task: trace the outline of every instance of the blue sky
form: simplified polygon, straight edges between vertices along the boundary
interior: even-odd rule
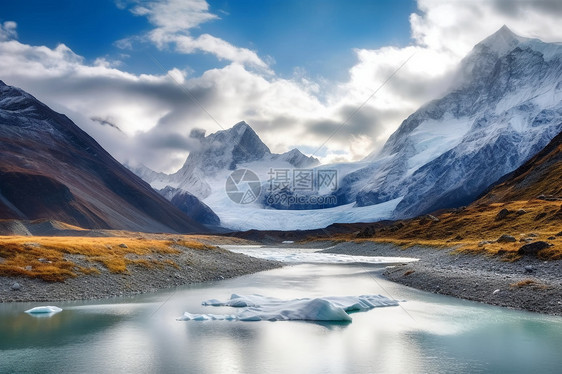
[[[201,24],[192,34],[209,33],[237,46],[255,50],[270,62],[276,73],[281,76],[290,76],[298,69],[304,69],[309,76],[331,79],[346,79],[349,68],[357,61],[353,48],[375,49],[387,45],[405,46],[410,42],[410,34],[408,16],[415,10],[415,2],[408,0],[383,0],[379,1],[359,0],[342,1],[338,0],[219,0],[209,2],[209,11],[221,18]],[[80,1],[66,0],[30,0],[6,2],[0,8],[2,21],[15,21],[18,25],[19,39],[33,45],[45,45],[53,48],[60,43],[64,43],[76,53],[92,61],[101,56],[114,60],[122,60],[122,69],[132,73],[160,73],[161,68],[147,57],[147,52],[155,57],[166,67],[188,68],[196,76],[211,68],[226,66],[228,62],[203,53],[184,55],[168,50],[161,50],[147,43],[136,43],[134,50],[123,51],[115,45],[115,41],[150,31],[151,25],[147,18],[133,14],[128,10],[134,3],[124,3],[120,6],[113,0]]]
[[[29,92],[56,110],[67,115],[121,162],[142,163],[158,171],[172,172],[180,168],[195,143],[188,135],[195,128],[211,133],[228,128],[243,120],[249,123],[273,152],[282,153],[296,147],[321,159],[323,163],[357,161],[378,151],[403,120],[428,101],[440,97],[452,86],[458,64],[476,44],[505,25],[517,34],[553,42],[562,42],[562,2],[553,0],[378,0],[56,0],[29,0],[0,2],[0,80]]]

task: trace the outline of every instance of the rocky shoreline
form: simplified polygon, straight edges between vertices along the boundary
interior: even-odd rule
[[[58,301],[98,299],[132,295],[157,291],[163,289],[194,283],[225,279],[280,267],[280,263],[253,258],[240,254],[233,253],[220,248],[203,250],[184,247],[180,255],[158,254],[158,260],[162,261],[171,260],[178,266],[148,267],[140,265],[129,265],[127,274],[113,273],[99,265],[100,274],[88,275],[83,275],[73,278],[69,278],[63,282],[46,282],[41,280],[22,277],[0,277],[0,302]],[[76,263],[79,259],[73,259]]]
[[[562,261],[542,261],[534,257],[525,257],[515,262],[506,262],[497,257],[489,257],[478,254],[465,254],[456,252],[453,248],[439,249],[417,246],[405,249],[389,244],[366,242],[341,242],[336,244],[327,242],[312,244],[325,249],[321,252],[369,256],[397,256],[419,258],[417,262],[390,267],[384,272],[384,276],[391,281],[426,291],[504,307],[553,315],[562,316]]]

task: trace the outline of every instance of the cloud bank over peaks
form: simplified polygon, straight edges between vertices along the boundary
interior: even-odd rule
[[[193,129],[205,129],[207,134],[228,128],[243,120],[250,124],[273,153],[283,153],[295,147],[325,163],[337,161],[356,161],[380,149],[386,140],[405,118],[423,104],[444,94],[453,78],[457,64],[476,44],[505,24],[514,32],[522,36],[538,37],[546,41],[562,41],[562,30],[559,26],[562,3],[545,1],[452,1],[418,0],[416,12],[410,16],[412,42],[405,46],[388,45],[377,49],[355,49],[356,63],[350,67],[341,67],[348,71],[348,78],[338,82],[312,78],[297,66],[293,77],[276,76],[272,66],[255,51],[237,46],[199,29],[208,22],[221,22],[219,15],[212,13],[207,2],[202,0],[166,1],[122,1],[117,3],[124,11],[148,20],[150,29],[141,35],[133,35],[119,43],[132,48],[141,41],[176,54],[210,54],[227,62],[225,66],[206,70],[200,75],[191,75],[189,66],[171,66],[158,74],[132,74],[117,62],[101,57],[91,63],[63,43],[56,46],[32,45],[18,40],[17,24],[10,20],[0,24],[0,78],[8,84],[18,86],[31,93],[57,111],[65,113],[120,161],[132,164],[142,163],[157,171],[173,172],[180,168],[195,143],[189,135]],[[409,57],[408,62],[381,88],[382,83]]]

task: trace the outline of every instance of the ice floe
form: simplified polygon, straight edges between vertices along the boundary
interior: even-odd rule
[[[259,295],[239,295],[233,294],[229,300],[221,301],[213,299],[201,303],[206,306],[213,306],[243,308],[238,314],[193,314],[187,312],[177,320],[184,321],[226,320],[233,321],[278,321],[295,320],[318,321],[339,321],[348,322],[352,320],[349,313],[354,312],[366,311],[377,307],[398,306],[398,301],[379,295],[343,296],[339,296],[285,300]]]
[[[38,306],[40,307],[35,307],[26,311],[24,312],[32,315],[51,315],[62,311],[63,309],[60,308],[55,306]]]

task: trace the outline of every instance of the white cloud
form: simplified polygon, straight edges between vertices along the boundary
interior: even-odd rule
[[[16,30],[17,26],[16,22],[10,21],[5,21],[4,23],[0,23],[0,41],[3,41],[17,38],[17,34]]]
[[[184,31],[198,27],[201,24],[218,18],[219,17],[209,12],[209,4],[204,0],[167,0],[163,1],[156,1],[144,2],[139,5],[134,6],[130,11],[134,14],[148,17],[149,21],[158,28],[171,33],[180,31]]]
[[[237,47],[226,41],[206,33],[196,36],[192,36],[192,31],[204,23],[220,19],[217,15],[210,13],[208,3],[203,0],[162,0],[138,4],[130,9],[133,14],[146,17],[155,28],[142,38],[135,36],[118,41],[116,45],[121,48],[131,49],[135,40],[148,40],[155,44],[158,48],[163,49],[172,46],[175,52],[184,54],[203,53],[213,54],[220,60],[225,60],[242,64],[263,70],[263,72],[272,73],[265,61],[260,58],[256,52],[246,48]]]
[[[296,146],[312,152],[334,134],[318,154],[325,161],[357,160],[378,149],[403,120],[425,102],[440,95],[446,90],[456,64],[476,43],[506,24],[515,32],[525,36],[537,36],[548,41],[562,41],[562,29],[557,26],[562,10],[553,3],[519,1],[508,7],[502,0],[483,2],[418,0],[419,11],[410,17],[413,40],[411,45],[401,48],[389,46],[374,50],[356,49],[357,62],[349,71],[349,79],[344,82],[323,82],[311,80],[298,68],[293,78],[284,79],[250,66],[264,66],[255,52],[240,48],[207,34],[193,36],[178,29],[192,29],[217,17],[209,14],[208,5],[203,1],[144,3],[134,8],[136,13],[148,17],[155,27],[153,38],[179,50],[212,53],[231,62],[223,68],[208,70],[198,77],[176,67],[166,75],[132,74],[119,70],[119,66],[101,58],[91,65],[63,44],[56,47],[32,46],[16,41],[16,24],[7,21],[0,27],[0,80],[23,88],[57,110],[66,113],[121,161],[142,162],[155,169],[169,171],[181,166],[191,147],[187,134],[194,128],[205,128],[209,134],[246,119],[274,152],[284,152]],[[359,111],[349,118],[397,67],[413,55],[412,59]],[[167,20],[177,13],[179,22],[167,24]],[[122,132],[111,126],[103,125],[104,121],[118,127]]]

